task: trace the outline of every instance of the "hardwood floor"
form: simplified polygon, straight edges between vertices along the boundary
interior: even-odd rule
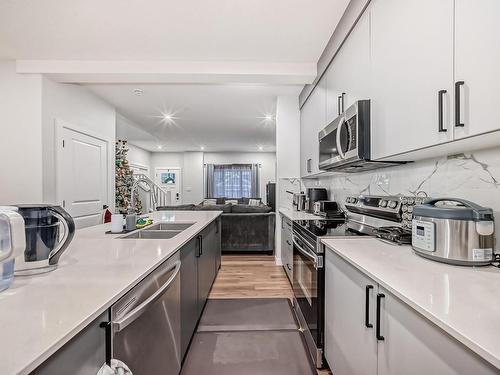
[[[212,288],[209,298],[292,298],[293,292],[285,272],[282,267],[275,264],[275,260],[273,256],[257,255],[253,256],[235,255],[226,255],[222,257],[221,268]],[[328,370],[318,370],[318,375],[331,375],[332,373]]]
[[[227,255],[222,257],[222,265],[211,292],[209,298],[292,298],[293,294],[289,281],[282,267],[275,264],[275,259],[273,256],[259,255],[253,256],[235,255]]]

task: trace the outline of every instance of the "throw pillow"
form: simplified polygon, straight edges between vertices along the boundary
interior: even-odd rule
[[[227,204],[237,205],[238,204],[238,200],[236,199],[229,199],[224,202]]]
[[[213,199],[209,198],[211,199],[204,199],[203,204],[204,206],[209,205],[216,205],[217,201],[217,199]]]
[[[261,202],[260,201],[259,199],[249,199],[249,206],[259,206]]]

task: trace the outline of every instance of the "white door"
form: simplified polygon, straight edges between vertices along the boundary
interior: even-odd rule
[[[500,113],[497,109],[500,98],[500,75],[499,71],[500,63],[500,24],[498,20],[500,13],[500,0],[455,0],[455,82],[464,81],[463,85],[459,86],[460,94],[460,117],[454,120],[464,125],[455,128],[455,137],[460,138],[500,129]]]
[[[467,348],[414,310],[379,286],[379,292],[385,296],[381,300],[381,334],[385,339],[378,344],[378,375],[420,375],[424,374],[457,375],[472,374],[477,375],[498,374],[497,370],[473,353]]]
[[[182,198],[181,194],[182,190],[182,177],[181,168],[158,167],[160,168],[155,168],[155,180],[158,185],[164,190],[170,193],[172,205],[177,205],[182,204]]]
[[[327,250],[325,256],[325,356],[332,370],[335,375],[377,375],[377,342],[375,334],[375,298],[378,288],[378,284],[357,270],[331,251]],[[368,305],[368,315],[365,309]]]
[[[108,142],[63,126],[58,129],[57,168],[57,200],[74,219],[76,227],[79,228],[101,224],[103,205],[109,205],[108,198]]]
[[[374,0],[370,3],[371,23],[371,117],[372,157],[376,159],[453,140],[453,130],[451,112],[453,93],[453,0]],[[443,126],[447,131],[439,132],[438,113],[438,94],[440,90],[447,90],[443,95]]]

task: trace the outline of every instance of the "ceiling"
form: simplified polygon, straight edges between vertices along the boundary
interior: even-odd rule
[[[350,0],[181,0],[70,0],[0,0],[0,59],[17,59],[19,72],[48,74],[50,78],[60,82],[81,83],[116,107],[123,116],[118,118],[117,134],[146,149],[153,151],[176,151],[199,150],[203,147],[207,151],[257,151],[261,145],[263,151],[275,151],[275,117],[277,95],[298,95],[303,85],[314,79],[316,63],[346,8]],[[161,112],[172,113],[172,121],[161,121]],[[133,95],[134,88],[143,88],[143,96]],[[263,120],[269,114],[273,120]]]
[[[86,87],[115,106],[118,112],[126,118],[118,118],[117,137],[125,138],[135,145],[150,151],[198,151],[202,148],[206,151],[240,151],[244,152],[267,151],[275,151],[275,131],[276,95],[298,95],[301,86],[239,85],[196,85],[192,84],[160,85],[119,85],[93,84]],[[136,88],[143,89],[143,94],[138,96],[133,93]],[[162,114],[171,115],[171,119],[165,120]],[[270,120],[265,117],[270,116]]]
[[[231,61],[308,62],[316,63],[346,7],[349,0],[317,0],[313,1],[295,0],[147,0],[73,0],[69,1],[53,0],[1,0],[0,5],[0,59],[117,60]]]

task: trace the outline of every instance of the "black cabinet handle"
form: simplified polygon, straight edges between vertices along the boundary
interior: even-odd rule
[[[286,240],[286,242],[289,246],[293,246],[292,245],[289,241],[290,240]]]
[[[202,235],[198,235],[197,237],[198,245],[198,251],[196,257],[200,257],[202,254]]]
[[[368,328],[373,328],[373,323],[372,325],[369,321],[369,304],[370,294],[370,290],[373,289],[373,285],[366,285],[365,292],[365,326]]]
[[[287,263],[286,265],[289,270],[291,271],[292,270],[289,264]]]
[[[443,107],[443,97],[446,92],[447,94],[447,90],[439,90],[438,93],[438,131],[441,132],[447,132],[447,131],[446,127],[445,129],[443,123],[444,122]]]
[[[339,116],[342,112],[341,111],[341,104],[342,96],[338,96],[337,106],[338,110],[338,114]]]
[[[345,99],[344,101],[346,93],[344,91],[341,95],[341,113],[343,113],[345,109],[344,107]]]
[[[381,335],[381,327],[380,329],[381,323],[381,299],[386,297],[383,293],[378,293],[377,296],[376,316],[376,336],[377,340],[381,341],[385,340],[384,336]]]
[[[460,88],[463,84],[464,86],[464,81],[457,81],[455,84],[455,127],[464,127],[464,123],[461,122],[460,115],[461,117],[460,111],[461,113],[460,107],[461,109]]]

